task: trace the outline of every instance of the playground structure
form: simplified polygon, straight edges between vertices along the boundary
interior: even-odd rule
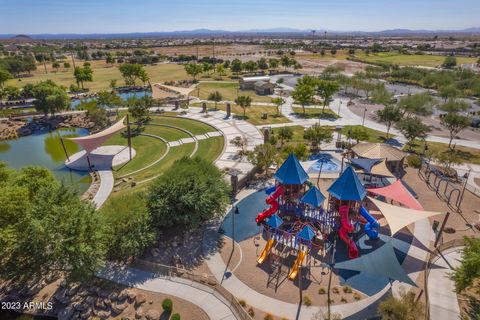
[[[273,271],[269,276],[268,284],[275,282],[277,288],[281,278],[285,276],[292,281],[297,278],[303,265],[311,266],[312,256],[324,258],[335,245],[337,237],[347,244],[349,259],[359,258],[359,251],[354,240],[354,235],[364,231],[372,239],[378,238],[378,222],[366,209],[362,203],[367,193],[355,172],[351,167],[347,167],[338,179],[328,188],[329,196],[328,202],[325,203],[326,198],[317,187],[309,183],[307,174],[293,154],[291,154],[275,173],[276,184],[265,191],[269,195],[265,201],[270,207],[257,215],[256,220],[257,224],[263,226],[263,234],[267,242],[256,262],[260,264],[270,261]],[[293,263],[289,262],[291,257],[295,257]],[[288,266],[288,271],[282,269]]]

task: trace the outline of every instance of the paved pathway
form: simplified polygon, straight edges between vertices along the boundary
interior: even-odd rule
[[[153,273],[131,268],[117,268],[109,266],[96,273],[98,277],[127,286],[158,293],[166,294],[180,298],[190,302],[196,305],[205,311],[211,320],[235,320],[237,319],[225,302],[213,294],[213,289],[205,285],[181,278],[173,277],[162,277]]]
[[[107,199],[111,192],[112,192],[114,184],[114,179],[113,174],[111,170],[99,170],[98,172],[100,179],[100,184],[99,188],[92,201],[97,209],[101,207]]]
[[[460,309],[458,303],[454,282],[449,278],[449,274],[451,271],[450,267],[458,267],[460,263],[462,248],[453,248],[443,252],[444,259],[440,257],[433,262],[438,266],[431,269],[428,276],[428,291],[430,307],[430,319],[435,320],[443,320],[460,319]]]

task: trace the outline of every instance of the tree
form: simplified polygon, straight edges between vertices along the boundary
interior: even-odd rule
[[[129,86],[135,86],[136,84],[136,80],[141,78],[142,76],[146,74],[146,72],[144,68],[141,64],[133,63],[127,63],[120,66],[119,69],[124,79],[126,85]]]
[[[109,120],[106,113],[105,109],[101,108],[96,101],[91,101],[84,103],[87,105],[81,109],[83,109],[88,110],[86,114],[89,120],[94,123],[95,127],[103,129],[104,128],[109,124]]]
[[[202,65],[202,70],[207,73],[207,77],[208,76],[210,75],[210,71],[214,70],[213,69],[213,65],[211,63],[205,62]]]
[[[460,266],[454,269],[452,277],[455,282],[457,292],[461,292],[474,283],[474,280],[480,278],[480,239],[476,238],[465,237],[465,246],[462,253],[462,257]]]
[[[337,93],[340,88],[339,84],[335,81],[325,80],[320,80],[317,82],[316,91],[317,89],[317,94],[321,96],[323,100],[323,106],[322,113],[324,113],[325,109],[325,108],[335,93]]]
[[[424,319],[424,308],[423,303],[416,301],[415,293],[410,291],[406,293],[404,292],[401,293],[399,298],[391,296],[379,303],[378,312],[382,320],[417,320]]]
[[[6,81],[12,78],[12,75],[6,70],[0,68],[0,89],[3,89],[4,85]]]
[[[274,105],[275,103],[277,115],[280,114],[280,108],[285,102],[285,100],[284,99],[280,97],[275,97],[277,98],[272,98],[271,101]]]
[[[441,118],[441,125],[445,127],[450,133],[449,148],[451,147],[452,140],[456,137],[458,133],[459,133],[466,128],[471,124],[471,118],[454,112],[449,112]]]
[[[143,86],[145,86],[147,82],[150,83],[150,79],[147,72],[144,69],[140,71],[139,78],[141,82],[142,80]]]
[[[59,87],[51,81],[47,80],[39,83],[33,86],[32,93],[34,100],[33,104],[36,110],[43,112],[46,117],[50,112],[53,116],[57,112],[64,110],[69,106],[70,100],[67,94],[63,88]]]
[[[303,110],[303,114],[305,115],[305,106],[311,104],[313,101],[315,93],[315,89],[313,86],[306,84],[297,84],[291,95],[295,101],[297,103],[301,105]]]
[[[414,115],[427,116],[432,114],[433,112],[434,99],[427,93],[421,93],[417,94],[413,94],[408,96],[403,97],[399,100],[398,105],[402,111],[402,115]]]
[[[224,65],[221,64],[217,65],[216,70],[216,72],[219,74],[217,75],[224,76],[226,75],[226,73]]]
[[[219,91],[215,91],[211,93],[210,93],[207,100],[214,101],[215,105],[215,110],[217,110],[217,103],[221,101],[222,101],[223,97],[221,93]]]
[[[234,73],[240,73],[242,71],[243,65],[240,59],[234,59],[231,63],[230,68],[233,74]]]
[[[155,180],[149,189],[147,197],[147,207],[152,217],[152,225],[157,228],[176,226],[185,226],[189,228],[196,228],[204,221],[218,215],[223,214],[229,201],[228,199],[229,187],[225,181],[222,173],[213,163],[201,158],[191,158],[185,157],[177,161],[158,178]]]
[[[290,144],[283,147],[279,155],[277,163],[282,163],[287,159],[289,155],[293,153],[300,161],[304,161],[308,159],[310,153],[307,146],[302,143],[301,143],[294,145]]]
[[[137,193],[131,193],[123,195],[117,198],[118,201],[111,201],[106,205],[101,208],[101,213],[109,230],[108,234],[108,242],[116,245],[110,247],[107,254],[110,259],[121,259],[123,260],[141,255],[146,248],[154,242],[155,238],[155,234],[151,227],[151,217],[146,206],[146,200],[145,193]]]
[[[452,56],[446,56],[442,65],[442,67],[447,68],[445,69],[450,69],[454,68],[457,64],[457,60],[456,57]]]
[[[282,57],[280,61],[281,65],[285,68],[286,71],[288,67],[292,65],[291,58],[286,55],[282,56]]]
[[[21,281],[37,279],[49,274],[58,275],[62,274],[73,279],[83,279],[91,275],[103,264],[103,260],[106,250],[105,229],[99,214],[91,204],[82,201],[74,191],[57,182],[49,170],[42,168],[28,167],[16,172],[7,173],[6,178],[0,185],[0,200],[2,204],[0,208],[0,262],[2,266],[0,270],[0,277]]]
[[[266,59],[262,57],[263,58],[260,58],[257,62],[258,68],[261,70],[267,70],[269,67]]]
[[[247,71],[248,72],[254,72],[258,67],[257,63],[255,61],[249,60],[243,64],[243,69]]]
[[[391,105],[393,102],[393,94],[384,87],[386,86],[378,86],[373,90],[372,95],[372,102],[377,103],[375,104]]]
[[[203,72],[203,68],[202,65],[195,63],[189,63],[185,65],[184,68],[187,74],[193,77],[193,81],[195,82],[196,80],[196,76]]]
[[[69,62],[64,62],[63,65],[64,70],[65,69],[69,69],[71,66]]]
[[[275,163],[276,152],[276,148],[271,144],[267,143],[268,144],[264,144],[256,145],[253,151],[248,154],[248,160],[257,168],[262,172],[266,170]]]
[[[377,110],[375,113],[376,118],[380,123],[384,123],[387,127],[386,138],[388,139],[390,129],[391,129],[392,125],[396,123],[402,119],[402,113],[399,107],[392,105],[386,105],[383,109]]]
[[[109,83],[109,87],[113,90],[116,88],[117,84],[117,79],[111,79]]]
[[[357,144],[358,143],[361,141],[367,141],[370,137],[370,135],[366,128],[365,128],[361,126],[355,126],[348,128],[349,136],[352,139],[356,140]]]
[[[241,156],[247,155],[248,152],[246,148],[247,148],[248,144],[248,140],[247,138],[243,138],[240,136],[236,136],[234,139],[230,140],[230,143],[235,146],[241,149],[238,153]]]
[[[404,135],[407,140],[407,144],[410,148],[413,143],[416,138],[422,139],[422,140],[426,138],[428,134],[431,130],[429,126],[424,124],[422,120],[415,116],[413,117],[408,117],[404,118],[397,123],[397,129]]]
[[[127,99],[126,104],[128,108],[128,111],[133,118],[135,118],[140,125],[148,121],[149,119],[148,112],[149,114],[149,107],[145,102],[144,100],[136,98],[137,97],[131,97]]]
[[[332,130],[321,126],[318,123],[305,130],[304,135],[304,139],[308,140],[313,148],[320,146],[322,142],[326,142],[327,143],[331,142],[333,138],[332,134]]]
[[[280,127],[278,131],[278,137],[280,138],[281,144],[282,145],[284,144],[285,140],[289,140],[292,139],[293,135],[293,130],[289,127]]]
[[[56,72],[58,72],[58,70],[60,67],[60,63],[57,61],[56,61],[52,63],[52,68],[55,69]]]
[[[459,93],[458,89],[453,85],[445,85],[447,86],[442,86],[438,91],[439,95],[443,98],[444,98],[444,102],[447,102],[448,99],[453,99],[457,97]]]
[[[250,96],[240,96],[234,100],[236,104],[241,106],[243,110],[243,119],[246,119],[246,108],[250,106],[252,101]]]
[[[80,67],[75,67],[74,72],[74,76],[78,85],[82,84],[81,85],[81,88],[84,89],[84,82],[92,82],[93,80],[93,70],[87,65],[88,66]]]
[[[272,59],[269,59],[268,63],[270,68],[275,70],[276,69],[278,68],[279,64],[279,60],[274,58],[270,58]]]
[[[450,99],[445,103],[437,107],[441,111],[443,111],[449,113],[455,113],[465,111],[469,109],[471,106],[467,103],[463,101],[454,99]]]

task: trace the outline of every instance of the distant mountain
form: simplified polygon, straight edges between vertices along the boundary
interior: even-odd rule
[[[198,36],[218,36],[223,35],[228,36],[256,34],[268,35],[283,34],[306,34],[311,34],[313,29],[304,30],[284,27],[260,29],[252,29],[240,31],[215,30],[207,29],[201,29],[177,31],[157,32],[116,33],[75,34],[36,34],[24,35],[0,34],[0,39],[9,39],[17,37],[22,40],[37,39],[43,39],[47,40],[52,39],[104,39],[127,38],[158,38]],[[394,29],[370,32],[362,31],[341,31],[317,29],[315,34],[320,35],[326,32],[330,35],[360,35],[383,36],[389,36],[433,34],[452,34],[475,33],[480,33],[480,27],[472,27],[467,29],[457,30],[426,30]]]

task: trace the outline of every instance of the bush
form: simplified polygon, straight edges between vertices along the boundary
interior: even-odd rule
[[[343,292],[346,293],[352,293],[352,288],[349,286],[344,286],[343,288]]]
[[[268,313],[266,315],[265,313],[264,320],[273,320],[274,318],[272,314]]]
[[[335,294],[339,294],[340,292],[339,288],[338,287],[334,287],[332,290],[333,293]]]
[[[241,299],[240,301],[239,299],[239,303],[242,307],[246,307],[246,305],[247,305],[245,300]]]
[[[208,161],[200,158],[192,158],[185,157],[178,160],[155,181],[149,190],[147,206],[152,217],[153,225],[157,227],[186,226],[190,228],[196,228],[204,221],[218,214],[223,213],[228,203],[228,197],[229,187],[225,181],[222,173],[215,165]]]
[[[341,302],[346,303],[347,303],[347,300],[343,295],[340,300]]]
[[[319,287],[318,294],[322,295],[326,293],[326,292],[325,288],[321,287],[320,289]]]
[[[421,167],[422,161],[420,156],[416,155],[409,155],[407,158],[407,163],[409,167],[417,168],[417,169]]]
[[[253,318],[255,315],[255,313],[252,307],[251,306],[248,310],[248,314]]]
[[[311,299],[307,296],[306,295],[303,299],[303,301],[304,305],[308,307],[312,305],[312,303]]]
[[[172,315],[170,319],[171,320],[181,320],[181,318],[179,314],[177,313],[176,313]]]
[[[360,293],[359,295],[356,291],[353,295],[354,299],[356,300],[360,300],[361,298]]]
[[[169,313],[172,312],[173,308],[173,303],[171,299],[170,299],[167,298],[162,301],[162,307],[164,311]]]

